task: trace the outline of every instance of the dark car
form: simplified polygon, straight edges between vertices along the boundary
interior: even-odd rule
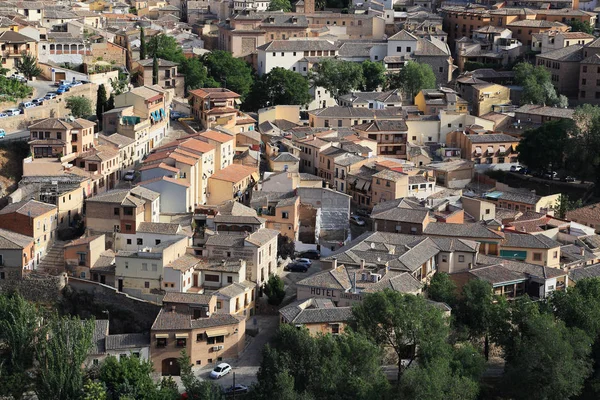
[[[306,258],[316,260],[320,259],[320,252],[316,250],[308,250],[303,252],[302,252],[297,256],[300,258]]]
[[[292,272],[307,272],[309,268],[310,267],[306,264],[300,263],[293,262],[295,263],[288,264],[285,268],[285,270]]]
[[[524,175],[527,175],[531,173],[531,172],[528,168],[524,167],[522,168],[521,168],[518,172]]]
[[[571,176],[565,176],[561,178],[561,181],[566,182],[575,182],[575,178]]]
[[[370,214],[369,214],[368,210],[362,209],[357,209],[355,212],[356,215],[365,217],[369,217]]]
[[[235,386],[231,386],[224,389],[224,394],[227,396],[231,396],[235,394],[243,394],[248,393],[248,387],[244,385],[240,384],[236,384]]]

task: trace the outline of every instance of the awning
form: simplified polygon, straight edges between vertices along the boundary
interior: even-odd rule
[[[227,331],[226,329],[222,329],[220,330],[213,331],[211,332],[207,332],[205,333],[207,337],[214,337],[223,336],[227,335]]]
[[[371,182],[369,182],[367,181],[364,188],[365,191],[369,191],[371,186]]]
[[[505,152],[506,150],[505,146],[499,146],[499,151],[501,152]]]
[[[178,339],[186,339],[190,336],[187,334],[175,334],[175,337]]]
[[[357,191],[358,190],[363,190],[367,182],[368,181],[363,180],[359,180],[355,187]]]
[[[169,337],[169,334],[155,334],[155,338],[160,339],[164,338],[165,339]]]
[[[165,112],[163,108],[160,109],[160,115],[163,117],[161,118],[165,118]]]
[[[476,153],[481,153],[481,147],[476,147],[475,150]]]
[[[489,154],[490,153],[493,153],[494,151],[492,146],[488,146],[487,150]]]

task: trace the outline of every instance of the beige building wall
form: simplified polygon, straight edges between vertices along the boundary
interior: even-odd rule
[[[473,217],[475,221],[488,220],[495,219],[495,213],[496,207],[494,203],[472,198],[462,196],[461,199],[463,206],[464,211]]]
[[[560,247],[549,249],[540,249],[518,248],[505,246],[501,246],[501,251],[526,251],[527,255],[526,259],[524,261],[531,264],[534,264],[543,266],[559,268],[560,266]]]
[[[388,201],[408,196],[408,175],[402,177],[399,181],[390,181],[383,179],[372,178],[372,183],[371,187],[372,195],[372,205],[376,205],[383,201]]]
[[[243,318],[237,325],[215,326],[208,328],[185,330],[153,330],[151,340],[151,356],[154,365],[154,369],[159,373],[163,373],[164,362],[176,362],[181,355],[181,351],[185,348],[190,358],[191,363],[201,367],[218,363],[220,359],[234,359],[243,351],[245,343],[245,332],[246,324]],[[162,348],[157,347],[157,336],[162,336],[167,334],[167,343],[166,347]],[[181,347],[177,347],[177,339],[185,338],[186,345]],[[210,335],[220,342],[210,343]],[[214,350],[218,346],[223,346],[222,350]]]

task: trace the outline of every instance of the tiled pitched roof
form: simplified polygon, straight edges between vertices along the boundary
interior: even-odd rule
[[[500,232],[494,231],[487,228],[483,225],[478,223],[468,223],[458,224],[435,222],[430,222],[424,230],[424,235],[429,235],[461,238],[494,239],[502,239],[504,235]]]
[[[184,304],[205,305],[209,304],[210,300],[212,296],[208,295],[192,293],[167,292],[163,299],[163,303],[179,303]]]
[[[174,311],[166,310],[164,307],[159,313],[152,327],[152,330],[188,330],[195,329],[212,328],[221,326],[236,325],[241,321],[234,316],[229,314],[222,314],[212,313],[210,317],[194,319],[193,320],[191,310],[183,311],[178,310]]]
[[[580,222],[585,221],[600,221],[600,203],[596,203],[572,210],[571,210],[566,213],[566,218],[570,220],[576,220]]]
[[[16,203],[12,203],[0,210],[0,215],[12,213],[16,213],[32,217],[37,217],[52,211],[56,211],[57,207],[53,205],[41,202],[34,200],[25,200]]]
[[[180,225],[175,223],[148,222],[141,222],[135,232],[146,233],[153,233],[169,235],[176,235],[180,229]]]
[[[216,141],[222,143],[226,143],[226,142],[234,140],[234,137],[230,135],[224,133],[211,130],[209,130],[200,134],[200,137],[202,137]]]
[[[466,135],[466,138],[473,143],[490,143],[513,142],[518,142],[519,139],[509,135],[502,133],[493,133],[489,134],[484,134],[480,135],[476,134],[472,134]]]
[[[165,266],[167,268],[171,268],[175,270],[183,271],[187,271],[196,266],[200,261],[199,259],[192,255],[187,253]]]
[[[560,247],[560,243],[553,240],[544,235],[537,235],[521,233],[512,233],[508,231],[505,231],[505,242],[502,244],[506,247],[528,248],[543,249],[550,249]]]
[[[218,171],[213,174],[209,179],[221,180],[235,183],[240,181],[245,178],[257,173],[256,167],[251,167],[238,164],[231,164],[225,168]]]
[[[218,99],[239,98],[240,95],[228,89],[222,88],[205,88],[201,89],[198,89],[190,91],[190,94],[203,98]]]
[[[3,229],[0,228],[0,250],[18,249],[22,249],[33,243],[34,238],[27,236],[18,233]]]
[[[313,39],[307,40],[275,40],[257,47],[257,50],[271,52],[284,51],[333,51],[338,50],[338,46],[326,40]]]
[[[583,60],[583,45],[572,45],[563,48],[543,53],[536,56],[536,58],[547,59],[555,61],[572,62],[579,62]]]
[[[113,204],[118,204],[126,206],[135,207],[141,206],[146,203],[142,200],[130,195],[128,189],[116,189],[105,192],[92,197],[86,200],[88,202],[106,203]]]
[[[150,347],[150,335],[146,333],[129,333],[127,334],[107,335],[105,343],[106,350],[116,350],[137,348]]]

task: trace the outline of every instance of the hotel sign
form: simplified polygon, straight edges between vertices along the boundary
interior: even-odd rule
[[[334,299],[340,299],[352,301],[362,301],[362,294],[356,293],[339,292],[338,290],[312,287],[310,289],[310,295],[315,296],[324,297]]]

